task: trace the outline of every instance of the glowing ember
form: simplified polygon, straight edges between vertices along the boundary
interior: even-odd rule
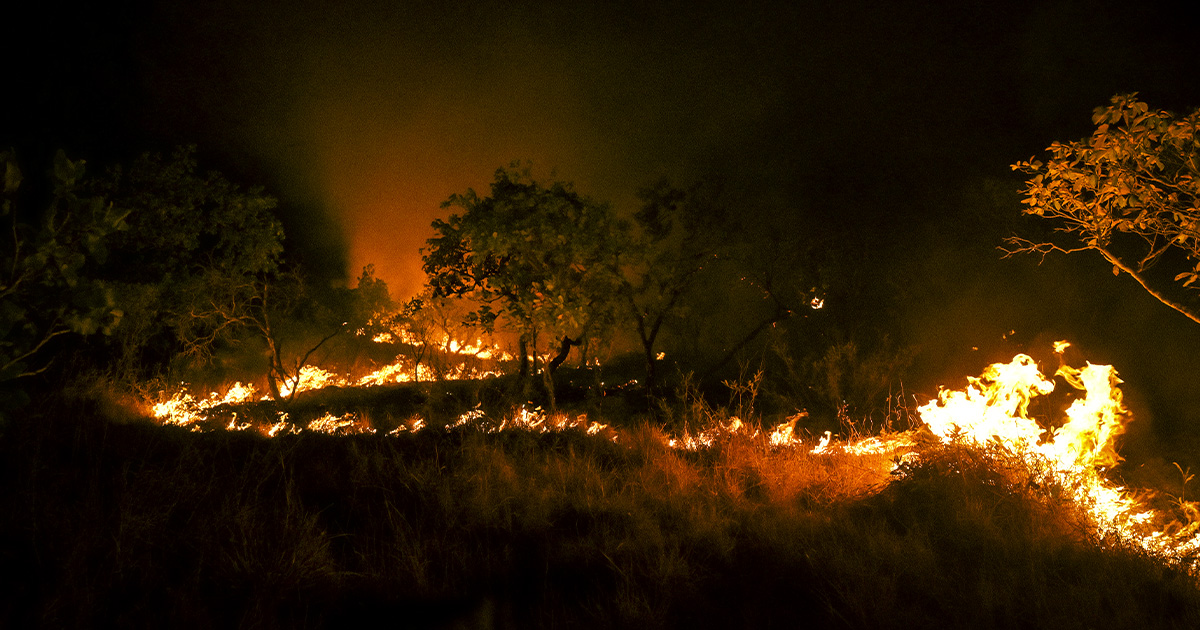
[[[335,416],[327,412],[321,417],[311,421],[304,430],[309,431],[335,435],[349,435],[361,433],[373,433],[371,429],[360,425],[357,417],[353,414],[346,414],[342,416]]]

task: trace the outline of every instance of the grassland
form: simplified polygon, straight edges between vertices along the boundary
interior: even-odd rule
[[[824,628],[1200,628],[1200,588],[1194,576],[1112,540],[1098,540],[1080,513],[1055,488],[1038,485],[991,454],[928,444],[921,459],[896,470],[891,454],[864,456],[771,446],[763,435],[728,434],[695,451],[668,448],[661,421],[625,418],[602,437],[575,430],[547,433],[430,427],[416,433],[334,436],[305,432],[270,439],[251,431],[197,433],[129,418],[116,423],[94,403],[48,402],[8,428],[0,441],[0,569],[6,588],[0,602],[0,627],[324,628],[384,625],[403,628]],[[400,394],[392,394],[395,408],[374,413],[376,424],[401,417]]]

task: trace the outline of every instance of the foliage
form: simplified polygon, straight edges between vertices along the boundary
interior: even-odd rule
[[[348,325],[363,326],[380,301],[388,301],[386,286],[366,270],[357,290],[334,291],[311,287],[303,271],[285,263],[282,226],[274,213],[277,202],[258,187],[244,189],[215,172],[199,173],[195,147],[180,147],[168,157],[146,153],[126,168],[112,167],[105,177],[86,183],[90,192],[128,213],[128,229],[111,240],[112,257],[97,272],[110,284],[128,316],[117,330],[107,358],[119,378],[135,379],[153,376],[165,369],[208,364],[216,351],[253,340],[263,347],[268,388],[277,401],[295,389],[299,374],[316,351]]]
[[[1014,250],[1039,253],[1096,250],[1113,266],[1113,273],[1127,272],[1156,298],[1200,324],[1200,308],[1170,294],[1168,287],[1177,294],[1200,289],[1200,109],[1180,118],[1164,110],[1153,110],[1133,94],[1114,95],[1109,106],[1096,108],[1091,119],[1097,126],[1091,137],[1072,142],[1054,142],[1048,149],[1050,155],[1046,163],[1035,159],[1015,163],[1012,168],[1031,176],[1026,182],[1023,213],[1054,220],[1057,230],[1073,236],[1075,244],[1065,246],[1015,237],[1009,240]],[[1160,261],[1173,268],[1174,283],[1160,281],[1148,272]]]
[[[329,307],[324,300],[312,293],[305,276],[295,271],[276,273],[272,281],[259,284],[251,306],[244,315],[239,316],[238,326],[245,326],[266,343],[268,360],[267,385],[272,398],[278,401],[291,401],[298,391],[301,372],[315,352],[348,327],[348,314]],[[299,351],[285,352],[285,346],[289,343],[301,345]]]
[[[720,188],[706,181],[682,189],[664,180],[639,190],[641,205],[628,222],[617,219],[609,207],[582,196],[561,182],[541,183],[514,166],[498,170],[489,196],[481,197],[473,191],[451,197],[442,207],[461,209],[444,221],[434,221],[435,236],[424,251],[424,267],[433,296],[462,296],[478,302],[464,322],[489,330],[496,325],[520,335],[518,357],[539,356],[538,337],[550,337],[549,350],[559,352],[542,373],[552,372],[574,344],[583,346],[583,360],[623,327],[639,345],[649,391],[655,390],[660,349],[667,338],[700,353],[698,340],[719,329],[714,346],[723,354],[700,379],[706,382],[768,329],[802,311],[819,307],[824,290],[812,244],[757,224],[739,224],[722,201]],[[723,291],[698,291],[701,286],[723,286]]]
[[[534,180],[528,167],[519,171],[515,165],[497,170],[488,196],[481,197],[473,190],[451,196],[441,207],[459,209],[446,220],[434,220],[436,234],[423,251],[423,269],[436,296],[466,296],[480,303],[467,320],[488,330],[497,324],[520,335],[523,373],[526,351],[532,351],[537,361],[539,335],[546,335],[563,350],[603,339],[615,326],[619,255],[624,250],[623,231],[609,207],[575,192],[569,184],[557,181],[547,184]]]
[[[705,268],[729,256],[731,248],[725,224],[726,210],[714,200],[715,195],[700,184],[683,190],[662,180],[638,192],[643,205],[634,215],[629,245],[621,265],[621,291],[644,354],[647,387],[653,389],[656,382],[656,344],[664,326],[685,316],[688,306],[685,297],[698,286]]]
[[[767,350],[756,343],[766,334],[776,329],[810,339],[810,343],[819,339],[809,317],[824,307],[828,289],[830,264],[825,260],[827,254],[820,242],[807,240],[807,235],[774,231],[752,236],[743,236],[744,241],[731,250],[731,260],[721,271],[726,289],[723,296],[735,297],[737,303],[723,306],[730,311],[722,318],[712,318],[725,329],[722,355],[701,374],[700,380],[708,382],[716,375],[729,374],[729,367],[749,349]],[[746,226],[745,230],[766,229],[766,226]],[[732,315],[736,324],[731,326],[727,320]],[[710,326],[708,334],[715,332]]]
[[[8,235],[0,247],[0,387],[4,388],[0,409],[10,406],[23,397],[20,390],[10,387],[13,380],[36,375],[49,368],[54,340],[64,336],[110,333],[123,314],[116,306],[110,286],[95,276],[96,266],[105,262],[113,237],[126,227],[126,210],[106,202],[102,197],[80,194],[79,185],[84,175],[85,162],[69,160],[60,150],[49,174],[52,186],[49,204],[44,212],[31,213],[18,207],[17,201],[22,175],[12,151],[0,152],[0,167],[4,172],[3,199],[0,216],[9,219]],[[25,223],[24,218],[34,219],[34,223]]]
[[[885,401],[890,404],[892,400],[891,388],[898,382],[898,376],[912,360],[907,350],[895,347],[886,337],[873,344],[874,350],[865,350],[852,340],[830,345],[821,357],[810,364],[808,371],[811,397],[815,407],[835,410],[841,424],[854,424],[854,418],[861,418],[870,423],[874,412],[879,410]]]
[[[336,437],[310,433],[266,439],[245,432],[191,433],[138,423],[107,424],[87,410],[55,408],[0,443],[6,489],[0,496],[0,570],[10,588],[0,611],[3,627],[347,627],[393,618],[410,627],[633,628],[760,627],[928,628],[1189,628],[1200,624],[1200,588],[1187,572],[1108,542],[1092,541],[1061,492],[995,467],[1003,462],[956,447],[934,450],[891,475],[888,455],[863,457],[771,446],[763,436],[727,435],[708,448],[689,453],[666,447],[663,433],[646,425],[622,432],[616,443],[579,431],[486,433],[467,427],[401,435]]]
[[[355,289],[349,291],[344,312],[344,320],[351,329],[376,332],[383,331],[385,322],[379,320],[393,311],[395,307],[385,280],[375,277],[375,268],[373,264],[367,264],[356,281]]]
[[[207,360],[218,345],[236,339],[253,320],[253,310],[261,304],[266,287],[279,274],[283,250],[283,228],[273,213],[277,202],[260,188],[243,189],[216,172],[199,173],[194,147],[180,147],[168,158],[147,152],[125,169],[116,167],[89,185],[92,192],[129,213],[129,228],[112,242],[113,255],[103,271],[123,304],[127,304],[127,322],[117,331],[120,363],[133,372],[163,366],[179,354],[201,362]]]
[[[434,379],[439,380],[445,377],[455,364],[461,363],[463,348],[491,345],[494,336],[476,322],[474,307],[480,306],[466,299],[438,295],[428,288],[420,294],[410,299],[398,315],[400,326],[406,333],[412,345],[414,364],[425,366]]]

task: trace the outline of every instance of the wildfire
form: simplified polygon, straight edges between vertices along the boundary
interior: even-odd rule
[[[982,449],[1000,449],[1017,459],[1044,482],[1063,488],[1091,519],[1097,537],[1116,536],[1161,556],[1180,559],[1200,556],[1200,504],[1178,500],[1177,507],[1186,517],[1183,523],[1150,507],[1122,487],[1106,479],[1105,472],[1120,462],[1115,443],[1133,417],[1122,401],[1118,375],[1112,366],[1087,364],[1081,369],[1062,364],[1051,379],[1044,376],[1033,358],[1020,353],[1009,362],[989,365],[979,377],[971,377],[963,390],[941,390],[936,398],[916,410],[924,427],[938,441]],[[762,449],[801,449],[813,455],[861,457],[864,467],[877,468],[883,477],[922,457],[917,430],[841,440],[827,432],[817,437],[801,437],[796,427],[808,414],[801,411],[765,432],[735,416],[715,421],[696,432],[662,438],[668,447],[690,451],[709,449],[729,439],[761,440]],[[152,413],[161,422],[195,430],[258,430],[268,438],[305,431],[341,435],[375,432],[368,422],[354,413],[327,413],[306,422],[294,422],[285,411],[275,411],[274,421],[258,427],[238,415],[237,409],[261,399],[254,386],[236,383],[224,392],[197,398],[182,389],[152,405]],[[616,442],[621,434],[606,424],[590,421],[585,414],[548,413],[540,408],[523,406],[496,420],[477,406],[446,425],[447,429],[468,428],[490,433],[515,430],[543,433],[576,430]],[[435,378],[410,359],[403,358],[356,379],[311,366],[304,368],[283,394],[331,387],[367,387]],[[1032,399],[1055,391],[1057,378],[1079,392],[1056,427],[1049,422],[1045,427],[1028,414]],[[425,430],[426,420],[415,415],[389,432],[392,436]],[[481,378],[489,373],[463,367],[440,374],[444,378]],[[1060,358],[1069,345],[1066,341],[1053,344]],[[484,350],[477,346],[455,346],[477,354]]]
[[[514,357],[509,353],[502,350],[499,345],[488,343],[480,337],[470,341],[454,338],[445,333],[427,337],[414,332],[404,324],[400,323],[393,326],[388,330],[374,334],[371,339],[376,343],[383,344],[406,345],[416,348],[434,346],[447,354],[469,356],[484,360],[512,361]],[[369,334],[365,329],[356,332],[361,336]]]
[[[207,412],[213,408],[222,405],[233,405],[245,403],[254,399],[256,392],[254,386],[236,382],[224,394],[212,393],[207,398],[197,399],[182,388],[170,397],[159,401],[151,406],[152,414],[163,423],[179,426],[190,427],[194,430],[200,430],[197,423],[207,418]]]
[[[301,368],[297,376],[290,381],[280,386],[280,395],[285,398],[299,392],[320,389],[333,386],[346,386],[346,381],[341,377],[316,366],[306,365]]]
[[[1120,462],[1114,443],[1132,417],[1117,386],[1121,382],[1112,366],[1088,364],[1079,370],[1063,364],[1054,375],[1085,395],[1075,400],[1065,412],[1066,420],[1058,429],[1045,429],[1027,414],[1032,398],[1053,392],[1056,384],[1042,375],[1032,357],[1018,354],[1010,363],[990,365],[979,378],[971,378],[965,391],[940,391],[938,398],[917,409],[923,422],[932,433],[947,443],[954,441],[978,447],[996,447],[1020,458],[1032,471],[1045,471],[1046,481],[1059,483],[1090,516],[1098,536],[1119,536],[1163,557],[1190,558],[1200,549],[1197,522],[1181,524],[1143,504],[1122,487],[1109,481],[1103,472]],[[1196,513],[1196,505],[1179,501],[1188,514]],[[1054,348],[1060,355],[1069,344],[1058,341]],[[1158,530],[1153,524],[1172,521]]]

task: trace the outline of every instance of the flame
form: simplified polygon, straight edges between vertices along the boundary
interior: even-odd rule
[[[344,378],[314,365],[305,365],[299,371],[296,377],[281,385],[279,389],[281,396],[285,398],[290,397],[294,393],[322,389],[333,386],[344,387],[347,383]]]
[[[937,397],[916,410],[925,429],[941,442],[962,444],[972,448],[1002,449],[1027,465],[1029,470],[1064,489],[1090,518],[1099,539],[1114,535],[1162,557],[1180,559],[1200,557],[1200,504],[1177,500],[1177,511],[1183,514],[1182,522],[1152,508],[1104,475],[1121,461],[1115,443],[1133,417],[1123,402],[1118,375],[1112,366],[1087,364],[1081,369],[1062,364],[1051,378],[1046,378],[1030,355],[1018,354],[1009,363],[990,364],[979,377],[968,377],[964,390],[941,389]],[[815,439],[800,437],[796,426],[808,415],[801,410],[766,432],[736,416],[717,419],[695,433],[660,437],[667,447],[689,451],[708,449],[730,439],[758,441],[763,449],[806,451],[812,455],[862,457],[866,467],[879,467],[883,477],[921,458],[916,431],[841,440],[828,431]],[[161,393],[151,412],[161,423],[202,430],[246,431],[253,424],[238,417],[238,407],[259,399],[255,386],[239,383],[197,399],[183,386],[169,396]],[[583,414],[549,413],[539,407],[522,406],[498,420],[476,405],[446,426],[493,433],[516,430],[540,433],[576,431],[617,443],[620,432]],[[400,356],[392,363],[356,379],[307,365],[292,385],[297,392],[336,386],[368,387],[436,378],[481,378],[497,373],[461,364],[436,375],[429,367]],[[267,438],[306,432],[346,435],[375,431],[355,413],[328,413],[300,425],[284,411],[275,411],[274,421],[258,428]],[[1058,378],[1078,392],[1057,427],[1041,424],[1028,414],[1032,399],[1054,392]],[[427,421],[415,415],[387,433],[392,436],[423,431]],[[478,355],[491,351],[479,341],[467,343],[443,340],[444,347]],[[1062,357],[1070,342],[1056,341],[1053,351]]]
[[[793,442],[797,422],[807,416],[807,412],[799,412],[789,417],[788,416],[787,421],[776,426],[769,436],[768,440],[771,445],[778,447],[788,445]]]
[[[1055,385],[1043,377],[1031,357],[1021,354],[1007,364],[994,364],[985,369],[981,377],[968,377],[969,386],[963,391],[941,391],[937,400],[920,407],[918,412],[925,425],[946,444],[961,437],[977,445],[986,445],[994,440],[1025,450],[1037,442],[1045,431],[1027,416],[1028,403],[1035,395],[1050,393]]]
[[[339,417],[327,412],[320,417],[311,421],[303,430],[334,435],[349,435],[361,433],[374,433],[373,429],[361,425],[358,418],[355,414],[344,414]]]
[[[211,392],[207,398],[196,399],[187,390],[186,383],[167,399],[160,395],[160,401],[151,405],[151,412],[156,419],[165,424],[187,427],[199,430],[197,423],[207,418],[208,411],[217,406],[242,404],[253,400],[257,390],[251,385],[236,382],[222,394]]]
[[[434,346],[451,355],[469,356],[484,360],[512,361],[514,357],[496,344],[487,342],[481,337],[470,339],[454,338],[445,333],[435,336],[423,336],[413,331],[406,322],[400,322],[390,326],[388,330],[374,334],[371,341],[381,344],[406,345],[416,348]],[[378,314],[371,319],[373,326],[386,319],[382,314]],[[363,336],[370,334],[364,329],[359,329],[356,334]]]
[[[1176,522],[1157,530],[1151,524],[1171,519],[1144,505],[1123,488],[1104,477],[1105,470],[1121,462],[1114,443],[1132,417],[1117,386],[1121,382],[1112,366],[1088,364],[1078,369],[1064,365],[1054,374],[1085,395],[1073,401],[1065,413],[1066,420],[1058,429],[1048,430],[1027,415],[1031,398],[1052,392],[1056,384],[1044,377],[1031,357],[1018,354],[1010,363],[990,365],[979,378],[969,378],[966,390],[957,391],[942,390],[937,397],[917,410],[926,427],[944,442],[959,442],[978,447],[998,447],[1022,459],[1032,471],[1047,470],[1048,481],[1058,482],[1089,515],[1099,537],[1115,535],[1162,556],[1181,558],[1193,556],[1200,547],[1199,523],[1180,524]],[[1060,356],[1070,343],[1056,342],[1053,347]],[[1196,506],[1179,502],[1187,513]]]

